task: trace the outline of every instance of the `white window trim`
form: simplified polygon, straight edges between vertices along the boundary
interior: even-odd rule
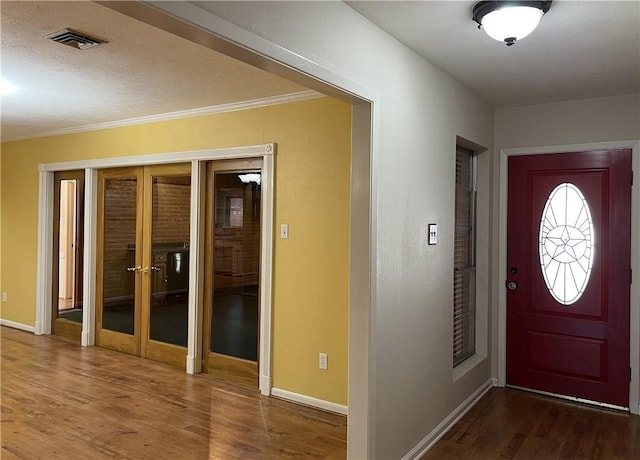
[[[85,233],[83,287],[83,305],[90,307],[83,310],[82,347],[95,345],[96,251],[97,203],[97,170],[106,168],[190,162],[192,167],[190,245],[189,316],[189,324],[186,369],[189,374],[201,372],[202,350],[204,235],[205,162],[212,160],[237,159],[261,157],[263,161],[262,184],[261,286],[261,302],[259,366],[259,387],[262,394],[269,395],[271,391],[271,345],[273,238],[274,160],[275,144],[260,145],[218,149],[164,153],[126,157],[39,164],[39,187],[36,313],[35,334],[50,334],[52,306],[51,294],[53,245],[51,237],[53,222],[53,198],[54,175],[56,171],[85,169]]]
[[[507,217],[506,212],[508,177],[507,161],[510,156],[522,155],[564,153],[577,151],[627,149],[632,149],[632,168],[637,174],[640,169],[640,140],[627,140],[589,143],[500,149],[499,186],[499,220],[497,240],[498,262],[498,273],[494,280],[494,288],[498,294],[497,312],[497,367],[497,384],[501,387],[506,386],[506,292],[505,288],[507,265],[506,255]],[[631,376],[629,398],[629,409],[632,414],[640,414],[640,225],[640,186],[637,181],[632,188],[631,211],[631,267],[635,275],[630,290],[630,358]]]

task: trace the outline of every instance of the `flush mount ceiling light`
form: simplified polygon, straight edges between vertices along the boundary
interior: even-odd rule
[[[473,20],[491,37],[499,41],[505,42],[507,46],[512,46],[515,42],[527,36],[535,29],[543,15],[550,9],[552,1],[481,1],[473,7]]]
[[[242,183],[246,184],[248,183],[252,183],[252,182],[257,184],[260,185],[261,181],[261,175],[258,173],[250,173],[246,174],[242,174],[238,175],[238,176]]]

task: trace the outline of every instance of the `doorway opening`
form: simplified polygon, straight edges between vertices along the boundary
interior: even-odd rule
[[[80,342],[83,317],[83,284],[84,218],[84,171],[63,171],[55,173],[54,182],[53,268],[52,297],[52,333]]]

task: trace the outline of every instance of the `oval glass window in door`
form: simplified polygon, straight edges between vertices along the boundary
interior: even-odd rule
[[[539,233],[539,256],[541,268],[547,289],[556,301],[564,305],[570,305],[576,302],[584,292],[588,283],[594,259],[594,237],[593,222],[588,204],[583,194],[578,187],[571,183],[562,183],[553,189],[548,197],[542,214]]]

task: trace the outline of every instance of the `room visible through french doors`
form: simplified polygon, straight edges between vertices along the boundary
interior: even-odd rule
[[[209,162],[207,168],[207,191],[205,225],[205,292],[203,356],[203,370],[217,378],[257,388],[258,380],[260,297],[261,213],[261,193],[262,159]]]
[[[507,385],[622,407],[629,406],[630,354],[631,150],[613,150],[510,157],[508,161],[507,258]]]
[[[96,315],[96,345],[168,363],[185,368],[187,352],[191,170],[190,164],[178,164],[110,169],[98,172],[98,199]]]
[[[83,303],[82,296],[83,288],[84,208],[84,170],[56,172],[54,176],[53,249],[52,288],[52,320],[51,329],[53,334],[65,337],[80,342],[83,317]]]

